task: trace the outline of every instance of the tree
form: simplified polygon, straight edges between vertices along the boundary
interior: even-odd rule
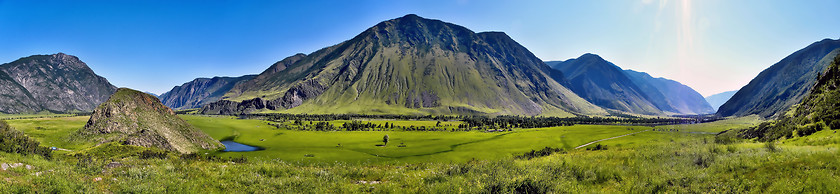
[[[389,136],[387,135],[386,134],[383,138],[383,142],[386,146],[389,141]]]

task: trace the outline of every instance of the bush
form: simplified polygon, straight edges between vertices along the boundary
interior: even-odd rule
[[[531,151],[524,154],[516,157],[516,158],[521,159],[529,159],[529,160],[537,157],[541,157],[550,155],[554,153],[559,153],[557,152],[565,153],[565,150],[561,148],[556,148],[546,147],[540,150],[531,150]]]
[[[139,158],[142,159],[151,159],[153,158],[164,159],[167,157],[167,153],[164,151],[145,150],[141,152],[140,151]]]
[[[588,150],[594,151],[599,150],[606,150],[609,148],[605,145],[597,144],[596,146],[589,148],[585,149]]]
[[[40,142],[30,138],[21,132],[13,129],[4,121],[0,120],[0,151],[11,153],[16,153],[24,155],[34,154],[43,156],[44,158],[48,160],[52,158],[52,150],[49,148],[40,146]]]
[[[775,152],[780,151],[780,148],[777,147],[773,141],[769,141],[765,143],[764,146],[769,152]]]

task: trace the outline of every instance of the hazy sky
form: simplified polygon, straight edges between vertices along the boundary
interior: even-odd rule
[[[795,51],[824,38],[840,39],[840,1],[822,0],[799,1],[741,0],[712,0],[560,1],[417,1],[395,0],[359,1],[209,1],[18,1],[0,0],[0,64],[30,55],[62,52],[78,56],[97,73],[119,87],[128,87],[160,94],[197,77],[234,76],[259,73],[275,62],[296,53],[308,53],[347,40],[379,22],[412,13],[461,25],[476,31],[504,31],[543,60],[564,60],[577,57],[587,52],[598,54],[623,68],[647,72],[656,77],[666,77],[690,86],[705,96],[742,87],[761,71]]]

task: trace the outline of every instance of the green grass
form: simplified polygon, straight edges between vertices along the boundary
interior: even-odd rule
[[[29,114],[4,114],[0,113],[0,120],[7,120],[22,119],[43,118],[67,117],[74,116],[74,114],[53,114],[49,113]]]
[[[250,159],[245,163],[185,160],[173,155],[166,159],[139,159],[137,155],[144,148],[111,144],[57,154],[52,161],[35,156],[0,153],[0,163],[22,163],[32,165],[32,170],[18,168],[0,172],[0,192],[82,193],[242,192],[249,193],[393,193],[504,193],[521,192],[544,193],[739,193],[747,192],[768,193],[793,193],[804,192],[829,193],[839,190],[840,148],[834,140],[838,139],[833,130],[824,130],[807,137],[797,137],[778,142],[776,151],[767,149],[766,144],[749,141],[721,144],[714,143],[714,134],[686,132],[711,132],[752,125],[754,119],[746,118],[694,125],[681,125],[680,131],[649,131],[598,143],[607,146],[606,150],[589,151],[572,147],[594,140],[651,129],[644,127],[576,125],[578,126],[518,130],[505,133],[459,132],[329,132],[277,130],[260,120],[242,120],[226,117],[182,116],[215,138],[233,138],[242,143],[267,146],[265,151],[241,153],[214,153],[222,157],[243,155]],[[36,125],[49,128],[70,128],[84,124],[78,121],[73,124],[62,124],[61,118],[16,120],[14,126]],[[527,160],[512,159],[511,154],[542,148],[546,146],[565,148],[566,152]],[[376,147],[385,133],[392,139],[387,147]],[[79,160],[72,154],[88,154],[95,157],[89,161]],[[111,161],[121,162],[121,166],[114,168],[103,167]],[[335,148],[335,141],[342,141],[343,148]],[[405,141],[405,149],[395,146]],[[316,157],[302,157],[307,152]]]
[[[682,132],[688,132],[711,133],[718,133],[726,130],[735,129],[739,129],[756,125],[764,121],[765,120],[757,115],[749,115],[749,116],[734,118],[712,122],[706,123],[695,124],[675,125],[671,125],[656,127],[658,129],[678,129]]]
[[[250,152],[220,152],[215,154],[225,157],[234,157],[243,156],[269,159],[274,158],[292,161],[323,162],[341,161],[346,162],[417,162],[440,161],[466,161],[472,159],[493,159],[506,158],[532,150],[548,146],[570,149],[588,142],[649,129],[649,127],[640,127],[584,125],[530,129],[518,129],[511,132],[499,132],[489,133],[476,131],[464,132],[385,131],[336,131],[328,132],[285,130],[270,126],[266,121],[235,119],[231,117],[213,117],[182,115],[187,121],[217,139],[231,139],[237,142],[265,148],[265,150]],[[437,121],[394,121],[376,120],[371,122],[383,123],[387,122],[394,123],[399,126],[434,126]],[[389,135],[390,139],[388,146],[381,147],[383,135]],[[445,122],[447,124],[456,125],[460,122]],[[336,125],[345,121],[331,121]],[[402,143],[406,147],[398,147]]]
[[[71,137],[75,132],[83,128],[89,118],[88,116],[77,116],[73,117],[42,118],[7,120],[7,123],[14,128],[23,132],[27,135],[39,141],[43,146],[63,148],[63,149],[76,150],[87,148],[93,146],[94,142],[88,142],[73,140]]]

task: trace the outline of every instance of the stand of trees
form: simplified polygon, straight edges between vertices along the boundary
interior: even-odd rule
[[[327,114],[321,115],[299,114],[267,113],[269,114],[241,114],[238,118],[247,119],[262,119],[282,123],[292,121],[293,125],[280,126],[279,124],[275,126],[279,128],[285,127],[296,130],[319,131],[387,131],[392,130],[415,131],[469,131],[473,130],[492,131],[504,131],[516,128],[534,128],[564,126],[569,126],[577,124],[627,125],[660,125],[687,124],[714,121],[720,119],[713,116],[704,115],[698,116],[687,116],[664,118],[659,117],[653,118],[646,118],[629,115],[622,117],[603,117],[581,116],[564,118],[558,117],[512,116],[444,116],[427,115],[423,116],[409,115],[373,115],[351,114]],[[354,119],[383,119],[406,120],[438,120],[438,126],[395,126],[389,123],[379,124],[359,121]],[[464,122],[455,128],[440,125],[440,121],[448,121],[455,120]],[[328,122],[335,120],[355,120],[338,126],[333,125]]]

